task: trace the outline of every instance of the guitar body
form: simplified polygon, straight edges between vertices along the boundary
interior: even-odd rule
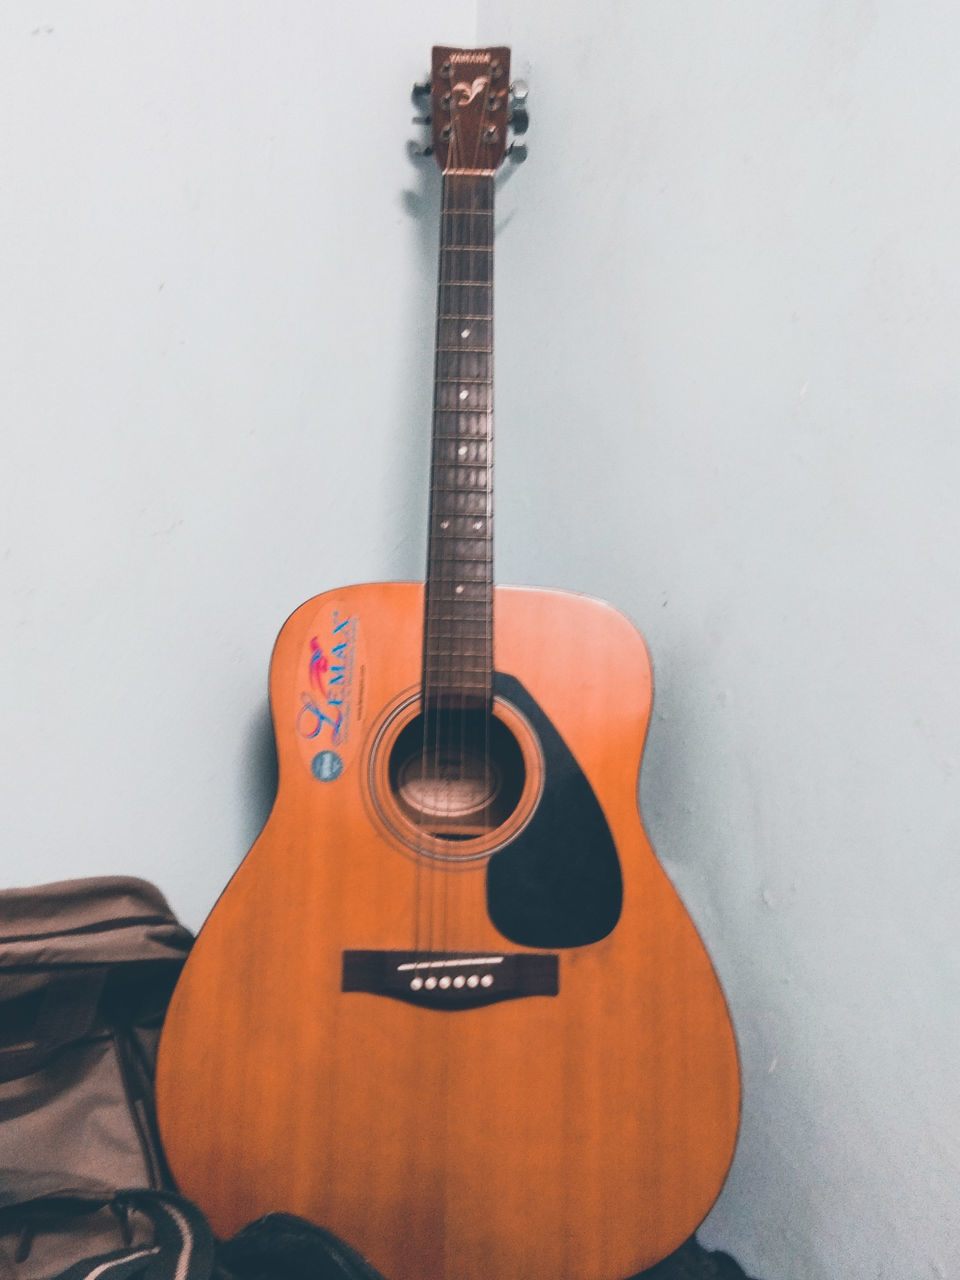
[[[651,702],[651,670],[642,638],[624,618],[600,602],[563,592],[496,588],[496,716],[509,743],[501,771],[518,777],[498,829],[410,835],[404,814],[404,730],[418,714],[423,657],[423,586],[395,583],[357,586],[315,597],[291,615],[276,643],[270,687],[280,772],[277,800],[266,826],[202,929],[168,1012],[157,1071],[157,1101],[167,1155],[180,1189],[204,1208],[221,1236],[270,1211],[292,1211],[327,1227],[365,1254],[389,1280],[621,1280],[666,1255],[691,1233],[714,1202],[731,1159],[738,1124],[739,1088],[736,1049],[723,995],[696,930],[652,852],[636,810],[637,776]],[[547,965],[546,986],[500,983],[517,956]]]

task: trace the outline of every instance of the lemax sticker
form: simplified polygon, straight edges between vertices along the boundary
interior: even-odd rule
[[[333,781],[342,773],[345,761],[342,753],[351,736],[358,619],[334,609],[318,616],[309,634],[302,666],[303,675],[296,720],[296,730],[306,749],[304,754],[315,777],[322,781]]]

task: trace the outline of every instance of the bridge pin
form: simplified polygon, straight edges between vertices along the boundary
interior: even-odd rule
[[[475,974],[471,974],[467,980],[467,985],[472,988],[478,987],[479,983],[479,977]]]
[[[411,990],[418,991],[423,987],[423,980],[419,977],[415,977],[411,980],[410,984]]]
[[[444,989],[450,988],[451,984],[451,978],[446,975],[439,979],[439,986]]]
[[[481,980],[481,985],[484,987],[489,987],[493,985],[494,979],[492,975],[488,973],[484,975]]]
[[[437,987],[437,977],[431,976],[426,979],[424,984],[426,988],[431,990]]]

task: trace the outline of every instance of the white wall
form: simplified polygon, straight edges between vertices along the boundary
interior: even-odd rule
[[[705,936],[730,996],[743,1054],[746,1106],[733,1175],[701,1235],[766,1280],[903,1280],[960,1275],[956,1225],[960,1162],[958,914],[960,601],[956,597],[960,189],[955,62],[960,12],[944,1],[694,5],[687,0],[320,6],[304,3],[29,3],[0,11],[3,422],[0,482],[1,769],[4,884],[121,870],[153,878],[196,927],[265,817],[273,782],[264,686],[271,642],[286,614],[311,593],[344,582],[422,574],[437,178],[407,161],[408,89],[434,42],[508,41],[531,83],[531,159],[501,183],[498,253],[498,576],[605,595],[642,625],[654,656],[658,693],[640,800],[655,843]]]

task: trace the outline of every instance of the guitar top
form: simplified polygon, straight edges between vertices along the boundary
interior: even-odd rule
[[[653,694],[643,639],[627,620],[600,601],[564,592],[494,586],[492,525],[494,196],[496,173],[508,152],[508,130],[526,130],[526,87],[510,84],[510,50],[434,48],[430,83],[414,90],[429,106],[432,151],[443,174],[426,582],[377,583],[326,591],[303,604],[281,628],[270,668],[270,693],[280,771],[277,801],[264,829],[207,920],[176,989],[162,1037],[157,1076],[158,1118],[173,1175],[224,1236],[268,1211],[295,1212],[332,1230],[368,1257],[388,1280],[622,1280],[669,1254],[696,1228],[719,1192],[735,1146],[740,1101],[736,1048],[724,997],[698,934],[650,847],[637,810],[637,779]]]

